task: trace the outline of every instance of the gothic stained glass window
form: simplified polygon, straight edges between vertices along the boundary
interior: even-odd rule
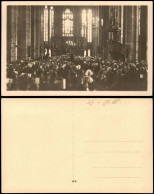
[[[52,6],[51,6],[49,10],[47,6],[45,6],[44,11],[44,41],[48,41],[48,35],[50,35],[50,39],[53,35],[54,37],[54,10]]]
[[[141,8],[142,7],[138,6],[139,13],[138,14],[139,26],[138,24],[139,27],[139,31],[138,29],[139,32],[139,36],[140,34],[140,27],[141,23],[140,25],[141,21]]]
[[[73,13],[69,10],[71,9],[67,9],[63,12],[62,17],[62,35],[65,36],[73,36]]]
[[[92,10],[90,9],[88,10],[82,10],[82,25],[81,32],[81,36],[87,38],[88,43],[89,42],[92,42]]]
[[[88,11],[88,37],[87,41],[90,42],[92,42],[92,11],[90,8]]]
[[[48,10],[47,6],[45,6],[44,11],[44,41],[48,41]]]
[[[87,24],[87,20],[86,22],[87,18],[86,20],[87,15],[86,14],[86,10],[82,10],[82,23],[81,36],[86,38],[87,30],[87,25],[86,27]]]
[[[53,35],[54,37],[54,11],[53,7],[50,7],[50,39]]]

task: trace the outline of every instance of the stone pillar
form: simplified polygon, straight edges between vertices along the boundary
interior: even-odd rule
[[[40,51],[42,56],[44,56],[44,6],[41,6],[40,9],[40,47],[41,51]]]
[[[147,30],[148,26],[147,19],[147,6],[141,6],[140,9],[141,7],[141,11],[140,26],[140,56],[141,60],[147,60]]]
[[[136,11],[136,59],[138,62],[139,58],[139,6],[137,6]]]
[[[11,6],[8,6],[7,9],[7,62],[10,62],[11,60],[11,27],[12,29],[11,21],[11,17],[12,19],[11,14],[12,10]]]
[[[96,47],[97,50],[97,55],[98,53],[98,49],[100,45],[99,32],[100,34],[100,24],[99,11],[99,6],[97,6],[97,10],[96,14],[97,12],[96,17],[96,30],[98,31],[96,31],[97,45],[96,44],[97,48]]]
[[[99,23],[100,23],[99,20],[99,6],[97,6],[93,8],[92,11],[92,35],[93,51],[93,55],[96,56],[97,54],[99,43],[99,26],[100,28]]]
[[[36,22],[38,18],[37,17],[37,8],[35,5],[34,10],[34,59],[38,58],[37,57],[37,35],[36,37],[37,31],[37,22]]]
[[[49,57],[49,52],[50,38],[50,6],[48,6],[48,46],[47,53]]]
[[[56,7],[54,7],[55,12],[54,10],[54,17],[55,15],[54,19],[54,23],[55,25],[54,24],[55,34],[57,36],[61,36],[62,34],[62,14],[64,10],[65,12],[65,8],[64,8],[60,6]]]
[[[40,44],[41,36],[40,38],[41,34],[40,36],[41,30],[41,26],[40,28],[41,24],[41,19],[40,6],[37,6],[36,9],[36,13],[37,17],[36,22],[36,34],[37,46],[36,47],[37,57],[41,56],[40,55]]]
[[[107,45],[107,41],[109,38],[109,34],[107,30],[104,30],[109,26],[111,18],[111,6],[104,6],[103,9],[103,20],[104,18],[103,22],[104,20],[103,24],[104,22],[103,27],[103,32],[102,30],[103,34],[102,38],[103,44],[103,59],[107,59],[108,58]]]
[[[121,6],[121,25],[120,23],[121,31],[121,43],[123,43],[123,29],[124,31],[123,27],[124,23],[123,22],[124,17],[123,10],[124,12],[124,8],[125,7]]]
[[[31,46],[31,7],[30,6],[26,6],[26,49],[25,58],[28,59],[29,59],[29,58],[31,55],[30,51],[31,49],[30,50]]]
[[[128,59],[133,60],[137,59],[136,58],[136,6],[127,6],[126,9],[126,13],[125,11],[126,16],[125,21],[124,23],[126,27],[125,28],[125,42],[129,47]]]
[[[75,36],[77,37],[77,49],[75,54],[77,55],[81,55],[83,53],[80,52],[80,48],[78,47],[79,43],[79,38],[81,35],[82,21],[81,22],[82,14],[82,9],[78,7],[76,7],[75,11],[76,9],[76,21],[75,19],[76,23],[76,32]]]
[[[31,6],[31,58],[34,59],[34,6]]]
[[[74,37],[77,37],[78,29],[78,22],[80,21],[77,21],[77,16],[78,18],[77,14],[77,10],[78,11],[76,8],[75,10],[73,6],[73,31]]]
[[[12,6],[11,9],[11,19],[10,17],[11,21],[11,29],[10,27],[11,35],[11,61],[13,61],[17,60],[17,43],[18,45],[17,40],[17,13],[18,9],[17,6]]]
[[[26,58],[26,29],[27,31],[26,26],[27,28],[26,23],[26,6],[21,6],[20,9],[20,24],[19,29],[20,27],[19,31],[20,41],[19,49],[20,55],[20,59],[21,59],[25,60]]]
[[[96,54],[96,8],[95,6],[92,10],[92,44],[93,46],[92,51],[92,55],[95,56]],[[88,11],[87,12],[88,14]],[[88,26],[88,23],[87,24]]]
[[[125,45],[127,42],[127,28],[126,21],[128,20],[127,11],[127,6],[124,6],[124,26],[123,24],[124,30],[124,35],[123,40]]]

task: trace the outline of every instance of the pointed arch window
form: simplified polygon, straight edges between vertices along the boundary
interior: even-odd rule
[[[52,5],[49,9],[48,6],[45,6],[44,11],[44,41],[49,41],[48,39],[52,37],[53,35],[54,37],[54,10]]]
[[[45,6],[44,11],[44,41],[48,41],[48,18],[49,20],[48,15],[48,8],[49,7]]]
[[[88,11],[88,36],[87,39],[88,37],[87,41],[89,42],[92,42],[92,11],[90,8]]]
[[[87,38],[87,42],[92,42],[92,11],[91,9],[87,10],[83,9],[85,10],[82,10],[82,25],[81,32],[81,36]]]
[[[67,9],[63,12],[62,17],[62,35],[65,36],[73,36],[73,13],[69,10],[71,9]]]
[[[139,34],[140,36],[140,32],[141,20],[141,8],[142,7],[138,6],[138,13],[139,11],[138,16],[138,21],[139,19],[138,23],[139,21],[138,27],[139,25],[139,29],[138,32],[139,30]]]
[[[86,38],[87,30],[87,17],[86,10],[82,10],[82,23],[81,36]]]
[[[54,10],[52,6],[50,8],[50,39],[53,35],[54,37]]]

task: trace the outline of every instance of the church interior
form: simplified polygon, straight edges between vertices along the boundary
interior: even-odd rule
[[[86,90],[99,91],[107,91],[121,90],[138,91],[147,90],[147,11],[147,6],[50,6],[7,6],[7,89],[12,90],[61,90],[82,91]]]

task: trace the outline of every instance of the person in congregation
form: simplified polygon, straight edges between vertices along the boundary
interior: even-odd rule
[[[84,90],[113,91],[120,91],[124,90],[129,91],[138,91],[147,89],[147,63],[144,61],[138,61],[110,60],[106,59],[104,60],[100,57],[89,57],[75,56],[71,55],[70,59],[66,56],[55,56],[45,59],[18,61],[12,62],[7,64],[7,81],[8,79],[7,88],[9,90],[60,90],[65,90],[80,91]]]

